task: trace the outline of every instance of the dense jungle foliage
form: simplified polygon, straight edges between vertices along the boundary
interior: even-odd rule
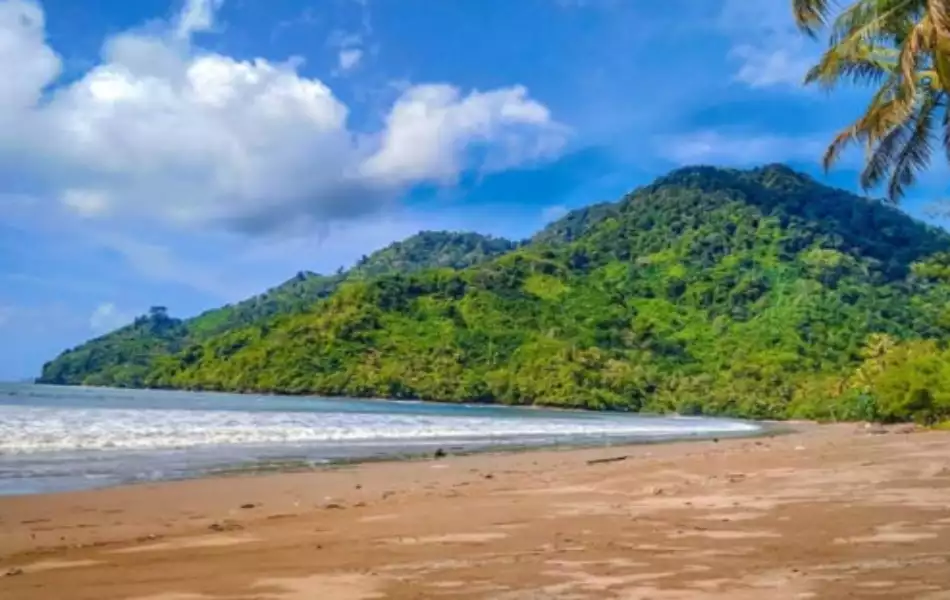
[[[950,235],[915,221],[893,207],[824,186],[785,167],[772,165],[747,171],[699,167],[678,170],[612,204],[594,206],[568,215],[523,245],[471,237],[459,260],[444,261],[409,252],[390,253],[384,270],[362,277],[342,275],[330,285],[314,279],[324,297],[301,309],[269,309],[198,338],[193,325],[156,314],[60,357],[45,367],[43,381],[212,390],[385,397],[744,416],[936,421],[950,415],[950,357],[944,343],[950,331]],[[415,269],[425,260],[442,268]],[[452,256],[448,239],[439,254]]]
[[[189,346],[223,333],[248,326],[279,314],[296,314],[310,308],[317,300],[329,296],[342,282],[395,272],[408,272],[431,267],[465,268],[513,249],[517,245],[510,241],[473,233],[433,232],[422,232],[361,259],[353,269],[327,276],[303,271],[289,280],[259,295],[238,303],[209,311],[190,319],[182,320],[170,317],[164,307],[153,307],[149,314],[138,318],[131,324],[65,352],[44,366],[39,383],[131,387],[141,387],[156,358],[176,353]]]

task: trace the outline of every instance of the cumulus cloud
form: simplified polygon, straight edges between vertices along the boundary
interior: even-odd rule
[[[451,182],[466,168],[497,169],[543,159],[556,153],[567,135],[547,109],[520,87],[466,93],[448,84],[413,85],[402,92],[379,131],[357,131],[349,122],[350,109],[322,81],[300,75],[295,62],[279,63],[263,59],[241,60],[197,48],[190,39],[194,33],[212,29],[221,0],[189,0],[173,23],[157,33],[126,32],[104,42],[101,62],[73,82],[59,83],[60,59],[46,41],[43,10],[32,0],[0,0],[0,74],[7,83],[0,91],[0,154],[5,162],[20,160],[19,169],[46,183],[61,206],[88,218],[133,217],[187,227],[215,226],[259,233],[302,223],[321,224],[369,214],[412,185],[424,182]],[[350,56],[350,68],[359,61]]]
[[[389,114],[379,150],[363,164],[362,173],[374,180],[397,183],[428,180],[450,182],[457,176],[467,158],[465,150],[474,143],[496,144],[498,152],[491,158],[496,166],[502,167],[547,156],[560,149],[563,133],[552,124],[551,115],[545,106],[530,99],[525,88],[519,86],[485,92],[473,92],[462,98],[457,88],[447,85],[420,85],[408,88],[397,101]]]
[[[34,107],[40,99],[44,89],[60,74],[61,61],[54,51],[45,44],[45,15],[39,6],[25,0],[8,0],[0,3],[0,62],[4,77],[4,83],[0,88],[0,118],[4,124],[9,124],[11,117],[16,117],[18,111]]]

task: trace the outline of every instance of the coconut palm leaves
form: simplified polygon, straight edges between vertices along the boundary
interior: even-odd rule
[[[946,108],[950,89],[950,0],[858,0],[841,10],[830,0],[792,0],[794,16],[800,28],[813,37],[826,30],[828,37],[828,49],[806,76],[806,82],[830,89],[845,83],[877,87],[863,115],[836,136],[825,153],[823,162],[826,169],[832,166],[845,148],[852,144],[862,145],[865,152],[865,164],[860,179],[862,187],[869,189],[885,183],[888,199],[897,203],[919,173],[930,165],[935,141],[939,141],[950,158],[950,117]]]

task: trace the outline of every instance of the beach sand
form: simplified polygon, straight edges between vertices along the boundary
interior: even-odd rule
[[[354,600],[419,598],[697,600],[840,598],[950,599],[950,433],[871,428],[854,425],[799,425],[796,433],[764,438],[573,450],[478,455],[396,463],[378,463],[316,472],[218,478],[49,495],[0,498],[0,598],[7,600],[127,599],[146,600]]]

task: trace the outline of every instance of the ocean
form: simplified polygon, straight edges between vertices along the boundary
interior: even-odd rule
[[[0,495],[56,492],[238,472],[311,468],[336,462],[408,457],[433,453],[438,448],[453,452],[569,445],[596,445],[755,434],[761,427],[754,423],[724,419],[646,416],[624,413],[560,411],[528,408],[393,401],[47,386],[24,384],[0,384]]]

